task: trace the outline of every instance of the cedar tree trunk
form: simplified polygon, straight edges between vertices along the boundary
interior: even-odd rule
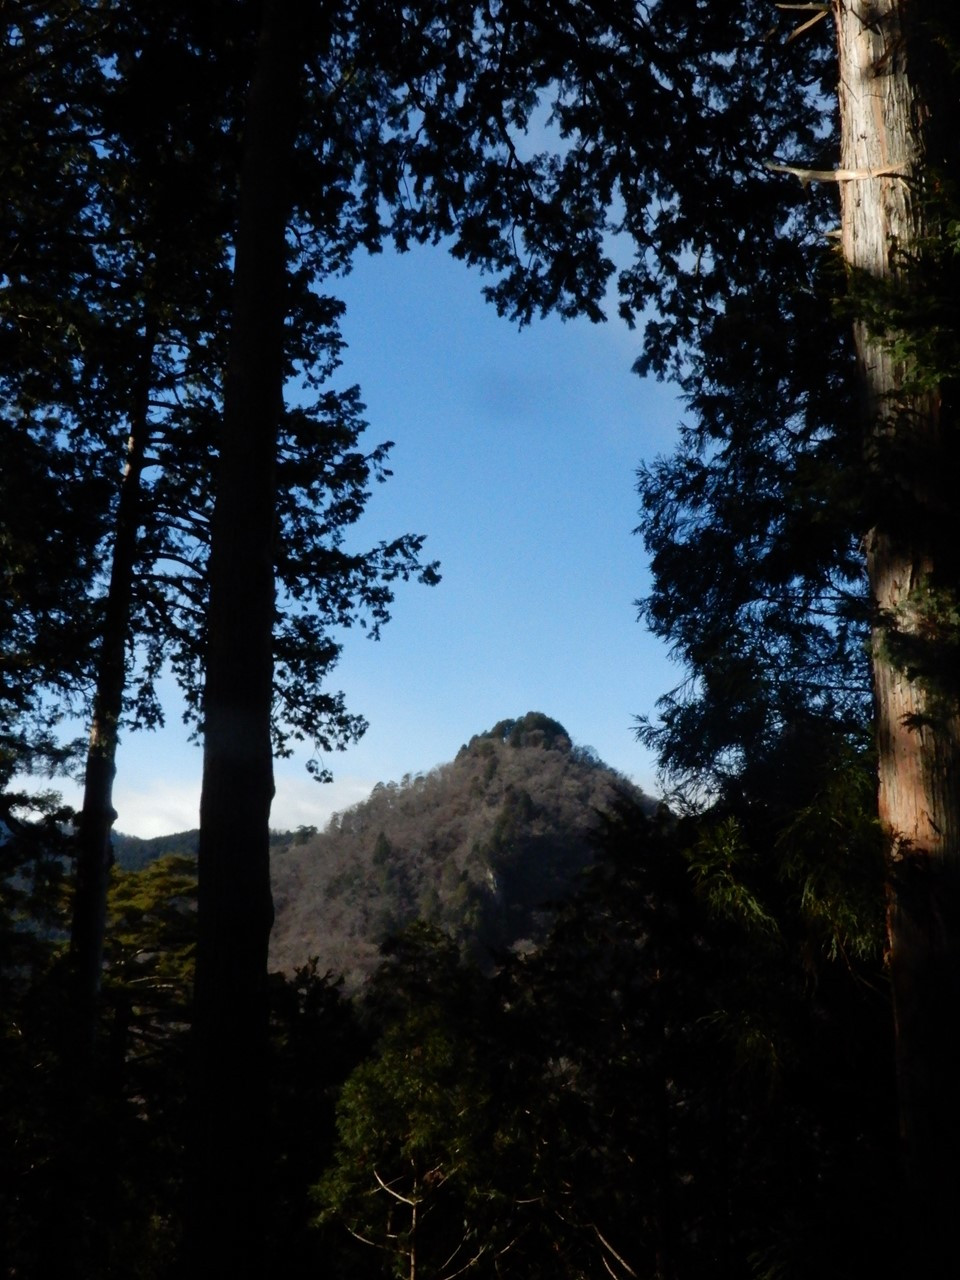
[[[76,1061],[88,1067],[95,1040],[103,954],[108,884],[112,861],[111,830],[116,817],[112,802],[119,720],[122,711],[126,672],[126,651],[130,636],[130,618],[140,521],[142,468],[149,434],[148,407],[156,324],[148,317],[134,404],[131,411],[125,465],[118,502],[111,569],[98,665],[85,772],[84,793],[76,847],[76,889],[73,903],[70,954],[74,985],[72,1014],[77,1041],[72,1048]]]
[[[210,582],[204,705],[204,758],[200,821],[198,939],[195,1003],[194,1186],[190,1264],[194,1274],[251,1277],[265,1275],[263,1206],[265,1184],[267,948],[273,913],[269,874],[269,817],[273,791],[271,719],[275,593],[276,451],[284,381],[283,331],[286,309],[286,231],[289,214],[289,161],[294,134],[301,64],[293,2],[265,0],[257,58],[249,90],[241,165],[232,326],[226,378],[216,502],[211,529]]]
[[[933,4],[900,0],[834,0],[839,42],[839,97],[842,139],[841,171],[842,245],[858,310],[855,333],[865,418],[872,526],[865,544],[875,614],[872,649],[877,726],[879,811],[888,846],[888,958],[893,995],[901,1135],[907,1182],[906,1241],[914,1275],[940,1276],[956,1233],[954,1218],[960,1181],[960,913],[957,888],[960,865],[960,741],[956,673],[942,671],[943,601],[956,601],[957,569],[955,419],[943,387],[920,369],[895,315],[921,296],[924,255],[937,231],[930,203],[933,171],[947,153],[933,143],[937,128],[960,126],[938,114],[946,78],[923,23],[933,16]],[[871,300],[894,316],[886,329],[865,317]]]

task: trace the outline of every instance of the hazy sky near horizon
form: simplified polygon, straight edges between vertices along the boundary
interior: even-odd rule
[[[343,329],[348,346],[337,383],[360,385],[369,423],[366,445],[393,439],[392,479],[374,489],[351,546],[416,531],[427,534],[425,554],[440,561],[442,581],[436,588],[400,584],[392,619],[378,643],[351,629],[330,684],[345,691],[349,710],[366,716],[370,729],[357,746],[326,759],[336,781],[320,786],[305,773],[306,752],[277,763],[277,791],[271,821],[276,829],[325,824],[330,814],[363,798],[376,783],[423,771],[452,758],[462,743],[504,718],[539,710],[562,722],[576,742],[594,747],[604,760],[651,790],[656,778],[652,759],[634,740],[633,716],[652,713],[657,697],[677,683],[680,673],[637,620],[633,602],[649,584],[633,486],[638,463],[671,449],[682,409],[672,389],[631,373],[640,338],[615,319],[601,326],[548,318],[518,331],[482,299],[480,277],[437,248],[363,258],[336,290],[348,303]],[[147,837],[197,826],[201,755],[180,724],[175,693],[171,690],[167,728],[157,733],[127,734],[121,742],[115,791],[118,830]]]

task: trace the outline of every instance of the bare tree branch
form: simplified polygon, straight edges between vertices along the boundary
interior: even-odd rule
[[[905,165],[892,165],[875,168],[818,170],[767,162],[764,166],[771,172],[784,173],[796,176],[804,187],[813,182],[838,182],[857,181],[889,176],[907,177],[907,171]]]
[[[818,12],[795,28],[787,38],[785,43],[789,43],[798,37],[826,17],[828,12],[827,8],[821,8]]]
[[[392,1252],[391,1246],[382,1244],[376,1241],[370,1239],[364,1236],[349,1226],[346,1226],[348,1233],[359,1241],[369,1246],[388,1252]]]
[[[596,1224],[591,1224],[596,1235],[601,1244],[632,1277],[636,1277],[637,1274],[617,1251],[613,1247],[602,1234]],[[606,1269],[610,1270],[609,1265]]]
[[[415,1209],[420,1202],[417,1200],[408,1198],[395,1191],[383,1181],[377,1171],[374,1168],[373,1172],[376,1180],[381,1188],[397,1200]]]
[[[444,1276],[442,1280],[452,1280],[461,1275],[471,1267],[477,1263],[480,1258],[487,1250],[487,1246],[483,1245],[474,1257],[470,1259],[460,1268],[454,1272]],[[459,1252],[460,1247],[462,1247],[462,1241],[461,1244],[455,1252]]]

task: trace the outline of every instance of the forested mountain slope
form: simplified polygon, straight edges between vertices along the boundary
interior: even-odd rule
[[[368,799],[333,817],[324,832],[271,833],[271,859],[276,918],[271,941],[271,967],[291,972],[316,955],[321,971],[343,972],[353,986],[374,967],[384,938],[418,918],[448,930],[482,966],[497,951],[539,940],[548,924],[550,902],[566,897],[580,871],[592,860],[591,832],[616,791],[640,795],[632,783],[602,763],[590,748],[575,746],[563,725],[540,713],[531,712],[519,719],[503,720],[462,747],[454,760],[427,773],[377,785]],[[196,855],[197,830],[146,840],[114,834],[115,855],[119,868],[137,871],[167,853]]]
[[[451,931],[482,964],[494,951],[541,938],[549,916],[546,904],[563,896],[592,857],[591,832],[617,789],[637,794],[631,783],[601,763],[589,749],[575,747],[563,726],[541,714],[532,712],[518,720],[505,720],[462,747],[454,761],[398,783],[378,784],[369,799],[334,817],[323,833],[274,846],[272,863],[276,918],[271,945],[271,967],[291,970],[316,955],[321,968],[345,973],[352,984],[371,970],[385,937],[418,917]]]

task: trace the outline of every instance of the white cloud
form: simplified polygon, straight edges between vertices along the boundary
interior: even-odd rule
[[[199,808],[200,788],[199,781],[153,780],[143,787],[135,788],[123,785],[118,778],[114,799],[114,805],[118,813],[116,829],[125,834],[148,838],[194,829],[199,825]]]
[[[199,823],[200,779],[152,779],[139,785],[124,785],[120,774],[114,792],[114,804],[118,813],[116,831],[146,839],[198,828]],[[302,765],[292,767],[287,763],[288,773],[279,765],[276,780],[276,793],[271,812],[271,827],[276,830],[294,830],[300,826],[314,826],[322,830],[334,812],[340,812],[367,798],[375,784],[368,779],[346,776],[337,778],[331,783],[319,784],[307,775]],[[82,789],[67,779],[51,780],[28,777],[13,780],[18,788],[29,793],[52,790],[60,793],[64,801],[78,809],[82,801]]]
[[[301,767],[290,774],[278,772],[276,779],[276,793],[271,812],[271,827],[277,830],[294,830],[300,826],[314,826],[322,830],[334,812],[340,812],[367,798],[375,784],[368,780],[352,777],[336,777],[333,782],[322,784],[315,782]]]
[[[114,804],[118,812],[117,829],[125,834],[148,838],[196,828],[199,823],[200,779],[195,782],[151,781],[147,786],[136,789],[117,786]],[[341,811],[366,798],[374,783],[358,778],[339,778],[331,784],[318,784],[301,772],[288,776],[278,773],[270,823],[274,830],[293,830],[302,825],[324,828],[332,813]]]

